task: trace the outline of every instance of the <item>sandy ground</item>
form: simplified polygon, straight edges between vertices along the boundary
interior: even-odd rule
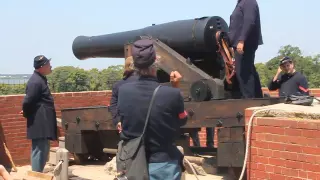
[[[101,164],[81,165],[73,165],[69,166],[69,179],[72,180],[111,180],[115,177],[112,175],[108,175],[104,170],[104,164],[99,163]],[[27,171],[31,170],[31,166],[21,166],[23,167],[18,167],[18,172],[11,172],[11,174],[15,180],[21,180],[24,178]],[[205,176],[199,176],[197,177],[201,180],[223,180],[221,179],[227,180],[220,176],[211,175],[207,175]],[[194,175],[190,174],[186,174],[186,180],[197,180]],[[54,167],[47,165],[45,169],[45,172],[50,173],[53,169]]]

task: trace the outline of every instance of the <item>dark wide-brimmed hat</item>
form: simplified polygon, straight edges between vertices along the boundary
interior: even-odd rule
[[[43,55],[39,55],[35,57],[34,60],[34,68],[37,69],[38,69],[46,64],[52,60],[47,58]]]
[[[132,46],[132,54],[134,66],[139,69],[142,69],[147,68],[153,64],[155,62],[156,58],[156,54],[154,46],[152,40],[148,39],[142,39],[134,42]]]

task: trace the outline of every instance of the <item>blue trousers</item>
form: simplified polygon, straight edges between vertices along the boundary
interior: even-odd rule
[[[150,180],[180,180],[181,178],[181,173],[182,175],[181,168],[179,162],[180,161],[172,161],[168,162],[154,163],[149,163],[148,168],[149,166],[149,176]]]
[[[43,170],[47,161],[49,153],[50,147],[49,140],[47,139],[32,139],[32,146],[31,157],[31,161],[32,171],[39,172],[43,172]]]

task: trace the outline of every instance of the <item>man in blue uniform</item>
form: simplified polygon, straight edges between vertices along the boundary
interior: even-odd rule
[[[44,55],[39,55],[34,58],[34,66],[35,70],[34,72],[28,81],[26,88],[26,94],[23,101],[22,106],[22,113],[25,118],[27,118],[27,138],[31,139],[32,143],[31,160],[32,171],[42,172],[46,163],[49,153],[50,146],[49,142],[50,140],[55,141],[57,140],[57,126],[56,113],[54,104],[54,100],[47,83],[46,75],[48,75],[52,72],[50,63],[50,59],[47,59]]]
[[[281,96],[300,95],[309,95],[308,84],[307,80],[305,76],[299,72],[296,71],[294,67],[294,63],[290,57],[285,57],[280,60],[280,66],[276,74],[269,84],[268,89],[272,91],[275,90],[279,90],[279,97]]]
[[[119,121],[119,116],[117,115],[117,111],[118,93],[119,87],[124,84],[130,82],[134,81],[138,79],[138,77],[134,71],[134,67],[133,60],[132,56],[130,56],[126,58],[125,63],[123,77],[123,79],[117,82],[113,85],[112,91],[112,95],[109,108],[111,112],[113,120],[113,124],[116,126],[119,131],[121,131],[121,124]]]
[[[181,165],[182,155],[175,145],[175,141],[179,136],[179,128],[187,122],[187,113],[184,109],[184,101],[179,89],[162,85],[159,89],[155,97],[152,110],[151,110],[149,122],[146,131],[146,148],[147,158],[149,165],[149,170],[150,180],[166,179],[177,180],[181,178]],[[158,87],[159,83],[156,76],[157,68],[155,63],[156,55],[152,41],[146,39],[135,41],[132,47],[132,54],[135,68],[137,68],[137,73],[141,77],[136,81],[124,84],[119,88],[118,109],[122,126],[122,131],[119,137],[123,140],[129,140],[137,137],[141,135],[145,123],[148,107],[155,88]],[[173,73],[175,80],[175,74],[179,76],[177,72]]]
[[[262,36],[261,32],[260,17],[259,8],[256,0],[238,0],[237,4],[230,18],[229,36],[230,42],[232,46],[235,51],[235,60],[236,76],[235,80],[239,86],[239,90],[241,93],[242,98],[262,98],[262,93],[260,80],[254,64],[255,57],[255,53],[258,48],[258,46],[263,44]]]

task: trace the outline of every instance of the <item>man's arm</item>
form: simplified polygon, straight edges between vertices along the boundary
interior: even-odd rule
[[[179,124],[180,126],[184,126],[187,122],[188,118],[188,114],[186,110],[184,108],[184,101],[182,95],[181,96],[180,91],[177,96],[178,97],[176,102],[178,103],[177,106],[177,115],[179,120]]]
[[[31,83],[27,85],[26,90],[26,94],[23,101],[22,105],[22,109],[24,113],[24,114],[29,112],[27,111],[38,101],[41,96],[41,84],[37,83]]]
[[[280,75],[282,71],[280,67],[279,67],[276,74],[268,85],[268,89],[272,91],[275,90],[279,89],[281,86],[281,78],[279,78]]]
[[[112,89],[112,94],[110,102],[110,104],[109,108],[112,116],[113,124],[116,126],[119,121],[118,118],[117,106],[118,98],[118,89],[115,84]]]
[[[308,82],[305,76],[302,75],[302,76],[299,81],[298,87],[300,91],[303,95],[309,95]]]
[[[247,0],[244,2],[243,9],[243,26],[241,30],[241,35],[240,33],[239,41],[244,41],[247,39],[248,35],[251,31],[253,27],[255,24],[256,19],[257,15],[257,5],[255,0]]]
[[[280,88],[281,84],[279,80],[273,81],[272,79],[268,85],[268,90],[273,91],[278,90]]]

